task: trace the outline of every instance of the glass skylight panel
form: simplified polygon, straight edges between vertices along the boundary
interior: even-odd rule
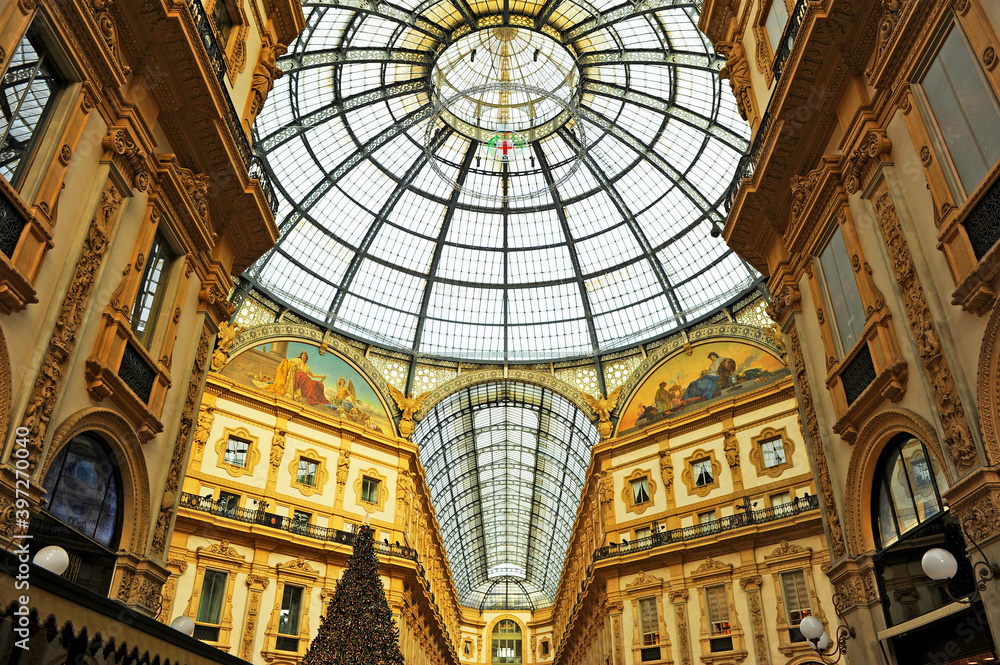
[[[439,282],[434,284],[429,303],[428,316],[444,320],[500,326],[503,322],[503,289],[485,289]]]
[[[305,268],[331,284],[339,284],[353,256],[353,250],[339,243],[307,220],[302,220],[285,236],[280,245],[280,250],[298,262]]]
[[[612,225],[620,224],[623,220],[607,193],[602,190],[590,197],[567,205],[565,209],[567,221],[572,239],[575,240],[595,235]]]
[[[508,303],[510,323],[514,325],[573,319],[581,319],[585,314],[580,294],[579,284],[574,281],[561,284],[530,288],[512,288],[508,290]]]
[[[377,214],[393,191],[394,181],[368,160],[364,160],[344,175],[338,183],[338,187],[353,198],[371,212]]]
[[[675,68],[675,91],[676,101],[683,106],[706,117],[712,117],[715,104],[715,75],[705,71],[688,68]]]
[[[663,290],[647,260],[643,258],[631,264],[612,272],[586,280],[587,295],[594,314],[599,314],[620,308],[629,303],[645,299]]]
[[[599,235],[581,240],[575,245],[583,274],[589,275],[607,270],[623,263],[631,261],[642,255],[642,251],[632,231],[626,224],[623,223]]]
[[[507,254],[508,283],[513,284],[531,284],[541,281],[571,279],[575,273],[568,248],[562,245],[533,250],[512,251]]]
[[[344,298],[338,317],[338,325],[348,331],[363,329],[372,324],[371,334],[378,337],[384,343],[399,346],[410,344],[416,327],[417,317],[388,309],[370,301],[361,299],[351,294],[347,294]],[[374,323],[369,321],[369,317],[374,317]]]
[[[565,238],[561,228],[556,210],[550,208],[536,210],[527,210],[519,212],[512,212],[507,219],[507,232],[508,248],[518,248],[544,246],[565,242]]]
[[[653,299],[635,304],[611,314],[596,316],[594,321],[599,340],[603,343],[622,340],[642,339],[648,337],[651,332],[656,331],[664,332],[674,326],[670,320],[673,315],[665,296],[658,295]]]
[[[479,210],[471,210],[456,208],[446,240],[449,243],[475,246],[487,248],[503,248],[503,218],[501,214]]]
[[[644,160],[639,162],[630,170],[622,174],[614,184],[614,188],[633,215],[648,208],[652,204],[663,196],[673,185],[661,172]],[[644,228],[645,234],[648,238],[650,232]]]

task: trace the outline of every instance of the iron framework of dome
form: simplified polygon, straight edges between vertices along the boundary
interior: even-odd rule
[[[699,5],[695,0],[498,2],[377,0],[305,0],[306,29],[278,62],[283,72],[254,126],[255,144],[278,188],[280,242],[245,274],[248,284],[321,326],[380,346],[419,355],[497,362],[526,362],[591,356],[663,336],[697,321],[753,289],[758,275],[709,232],[736,164],[748,148],[748,131],[719,72],[723,62],[696,28]]]

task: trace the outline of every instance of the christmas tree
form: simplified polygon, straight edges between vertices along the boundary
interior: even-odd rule
[[[374,550],[373,529],[362,525],[355,537],[353,554],[349,557],[347,570],[337,584],[335,594],[321,623],[318,633],[311,643],[301,665],[405,665],[398,643],[398,630],[387,602],[379,572],[379,565]]]

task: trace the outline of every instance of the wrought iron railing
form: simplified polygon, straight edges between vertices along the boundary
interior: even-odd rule
[[[773,121],[769,102],[756,133],[749,152],[740,160],[723,202],[727,212],[732,208],[743,180],[752,177],[765,142],[770,132]],[[787,23],[772,64],[775,86],[781,77],[791,53],[804,17],[812,0],[798,0],[795,8]]]
[[[852,404],[876,378],[877,374],[873,364],[873,359],[866,341],[859,350],[840,372],[840,378],[844,389],[846,401],[848,405]]]
[[[255,157],[239,116],[227,91],[227,67],[222,49],[219,45],[214,28],[201,0],[186,0],[186,2],[221,88],[225,94],[223,96],[227,105],[224,120],[250,177],[259,180],[272,213],[277,213],[277,200],[268,170]]]
[[[211,498],[184,492],[181,496],[180,506],[249,524],[256,524],[319,540],[349,545],[353,546],[355,534],[351,532],[298,522],[289,517],[266,512],[265,510],[231,507],[226,500],[215,501]],[[375,549],[377,553],[400,557],[417,561],[417,554],[414,549],[401,545],[375,542]]]
[[[968,236],[977,260],[981,260],[1000,239],[1000,179],[997,179],[970,212],[962,223]]]
[[[702,524],[655,533],[649,536],[627,543],[614,543],[597,549],[594,553],[594,561],[606,559],[649,550],[676,543],[707,537],[753,524],[765,523],[788,518],[799,514],[819,509],[819,501],[817,496],[811,495],[796,499],[791,503],[754,511],[744,512]]]
[[[12,258],[27,221],[18,209],[8,199],[4,192],[0,197],[0,249],[8,258]]]
[[[148,404],[157,375],[156,369],[152,367],[138,350],[131,343],[127,343],[123,355],[118,371],[118,376],[143,402]]]

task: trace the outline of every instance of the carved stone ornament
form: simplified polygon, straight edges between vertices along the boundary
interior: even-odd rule
[[[838,509],[836,502],[814,403],[797,330],[794,324],[788,332],[794,375],[805,420],[803,434],[813,451],[813,459],[823,501],[827,528],[830,535],[831,548],[836,558],[842,558],[847,552]]]
[[[131,74],[131,68],[125,64],[121,51],[116,23],[111,11],[113,0],[89,0],[87,4],[109,51],[112,56],[112,61],[119,65],[125,76]]]
[[[849,156],[844,177],[844,184],[848,194],[854,194],[864,187],[874,171],[873,167],[879,162],[879,157],[891,151],[892,143],[884,130],[871,130]],[[885,0],[898,2],[900,0]]]
[[[314,569],[303,557],[299,557],[295,559],[287,562],[277,564],[277,570],[287,572],[292,571],[306,574],[310,576],[315,576],[319,574],[319,570]]]
[[[234,341],[244,328],[238,324],[234,325],[230,325],[227,321],[222,321],[219,325],[217,348],[213,354],[211,366],[214,371],[219,371],[224,367],[228,359],[228,355]]]
[[[811,555],[813,549],[809,547],[803,547],[794,543],[790,543],[783,539],[776,548],[769,555],[765,555],[763,559],[767,560],[792,556],[801,554],[804,555]]]
[[[207,370],[209,345],[211,333],[208,327],[204,325],[199,342],[180,419],[180,425],[175,439],[163,494],[155,525],[151,548],[153,555],[162,557],[166,549],[168,528],[174,512],[180,480],[188,450],[195,410],[200,399],[200,389],[204,375]],[[205,442],[209,438],[206,431]],[[207,425],[210,430],[211,423]]]
[[[951,456],[958,474],[962,475],[979,465],[980,460],[949,365],[942,352],[941,342],[911,255],[894,203],[884,185],[877,194],[874,202],[877,219],[897,281],[909,322],[918,346],[945,435],[945,446]]]
[[[409,438],[412,433],[414,420],[419,420],[420,416],[418,414],[424,401],[430,393],[430,391],[426,391],[414,397],[412,394],[408,397],[401,391],[396,388],[392,384],[388,384],[389,391],[393,399],[396,403],[401,413],[401,419],[398,428],[400,436],[404,438]]]
[[[225,558],[245,560],[245,556],[240,554],[226,539],[206,547],[202,546],[197,548],[196,552],[199,556],[204,555],[212,555]]]
[[[69,358],[76,344],[76,333],[88,308],[97,273],[101,267],[111,234],[117,221],[123,196],[109,179],[102,192],[93,218],[87,231],[71,282],[63,299],[55,325],[37,374],[21,423],[29,432],[29,465],[37,469],[45,435],[62,382]]]
[[[624,480],[621,495],[622,500],[626,508],[626,513],[635,513],[640,515],[644,513],[648,508],[652,507],[657,488],[657,485],[652,477],[652,470],[637,468],[630,473]],[[646,479],[648,490],[648,497],[646,501],[640,503],[636,503],[632,483],[642,479]]]
[[[982,61],[987,70],[991,71],[996,67],[997,61],[996,51],[993,46],[989,46],[982,52]]]
[[[145,155],[141,148],[132,140],[124,129],[114,127],[101,142],[111,160],[122,174],[132,179],[132,186],[141,191],[147,191],[149,183],[149,174],[145,159]]]
[[[796,285],[787,282],[781,289],[772,299],[771,304],[766,307],[765,310],[769,317],[781,326],[790,313],[799,309],[799,304],[801,296]]]
[[[626,590],[629,591],[635,590],[652,586],[660,586],[663,584],[663,580],[658,577],[649,575],[643,571],[640,571],[639,575],[631,582],[626,586]]]
[[[615,409],[624,386],[620,386],[605,397],[600,395],[596,398],[582,391],[581,394],[584,399],[591,408],[596,416],[598,421],[598,430],[601,437],[605,439],[610,438],[612,431],[612,425],[610,421],[610,413]]]
[[[692,574],[696,575],[715,572],[731,572],[733,568],[732,564],[722,562],[714,560],[710,555],[698,568],[694,570]]]

